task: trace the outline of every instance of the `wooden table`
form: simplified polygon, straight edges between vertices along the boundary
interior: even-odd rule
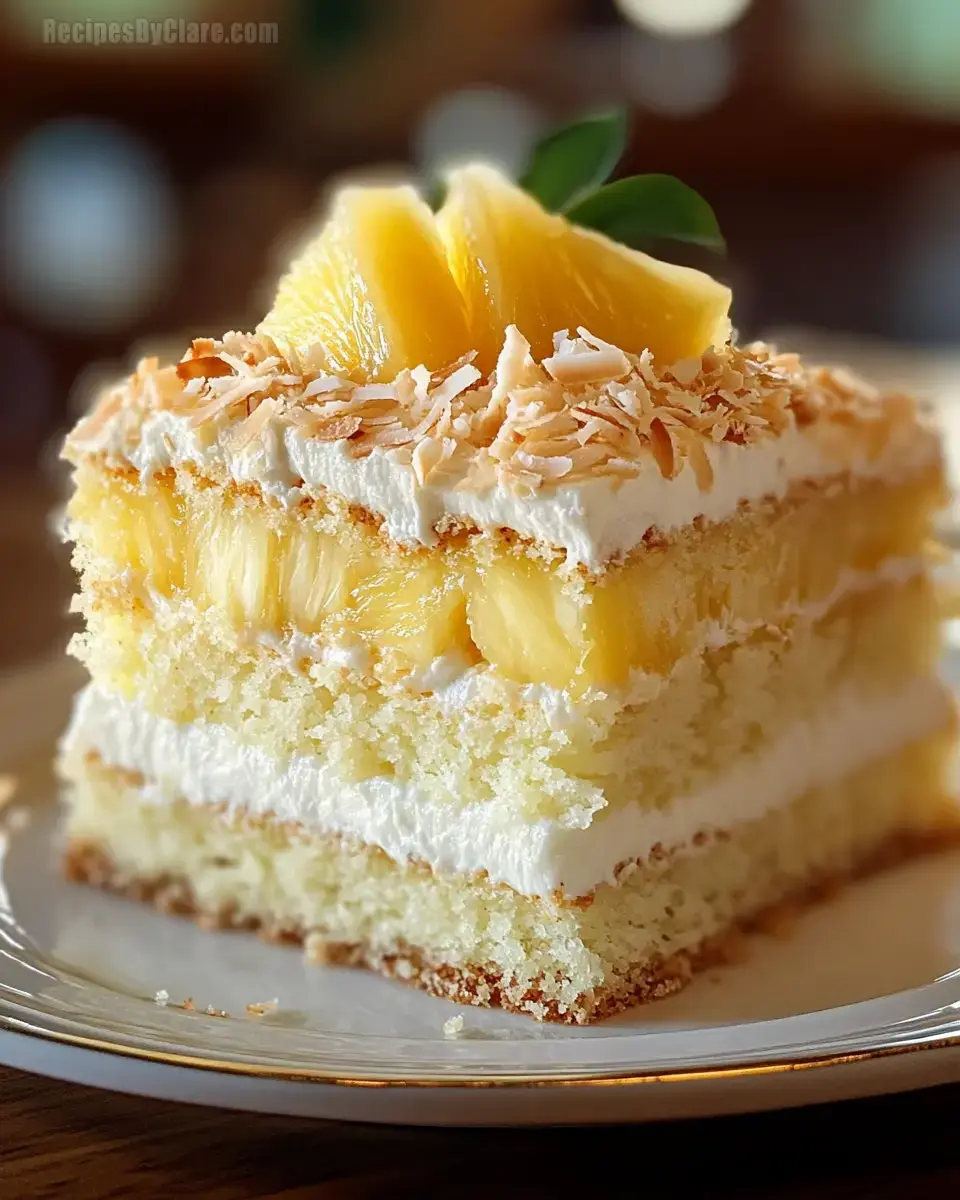
[[[960,1195],[960,1085],[915,1094],[753,1116],[667,1125],[569,1130],[435,1130],[338,1124],[225,1112],[100,1092],[0,1069],[0,1194],[4,1197],[208,1196],[223,1200],[248,1197],[395,1197],[454,1196],[460,1198],[581,1196],[588,1178],[591,1193],[684,1197],[852,1200],[951,1200]]]
[[[0,1068],[0,1199],[35,1197],[207,1196],[229,1200],[242,1197],[353,1197],[457,1196],[462,1198],[583,1196],[586,1179],[592,1195],[615,1191],[672,1198],[687,1196],[845,1200],[927,1200],[960,1197],[960,1086],[901,1096],[787,1112],[659,1126],[539,1131],[446,1131],[335,1124],[225,1112],[95,1091]],[[0,482],[0,580],[0,663],[2,667],[21,665],[66,636],[65,609],[70,577],[50,551],[44,523],[50,499],[34,481],[8,477]]]

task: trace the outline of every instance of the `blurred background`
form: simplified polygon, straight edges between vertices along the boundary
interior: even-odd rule
[[[265,310],[286,246],[312,214],[324,185],[341,174],[405,165],[426,181],[445,161],[482,154],[518,171],[533,139],[559,120],[618,102],[632,109],[632,139],[623,173],[661,171],[679,175],[712,201],[729,244],[728,257],[698,262],[734,285],[734,320],[744,338],[788,330],[806,344],[908,375],[954,363],[960,340],[960,0],[102,0],[0,0],[0,359],[4,368],[0,435],[0,562],[16,564],[24,622],[0,622],[0,663],[36,654],[61,616],[66,585],[63,565],[37,553],[50,503],[43,475],[59,431],[99,377],[118,374],[143,348],[178,355],[187,336],[253,326]],[[222,22],[226,41],[198,43],[201,22]],[[109,22],[133,24],[109,40]]]

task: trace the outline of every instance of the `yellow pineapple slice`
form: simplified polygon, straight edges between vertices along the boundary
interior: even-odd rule
[[[583,643],[581,611],[576,598],[566,594],[560,578],[549,568],[520,557],[499,555],[482,568],[472,570],[468,577],[467,615],[473,640],[484,659],[507,677],[521,683],[543,683],[561,690],[571,686],[586,649]]]
[[[273,521],[247,498],[225,498],[213,488],[181,492],[162,479],[141,487],[83,466],[68,513],[80,536],[81,560],[92,579],[139,593],[179,594],[203,609],[214,608],[238,626],[271,633],[289,627],[330,640],[352,632],[403,670],[423,670],[441,655],[458,654],[472,662],[482,658],[510,680],[574,691],[625,685],[634,669],[667,676],[679,658],[698,648],[706,620],[721,639],[731,627],[742,637],[757,623],[778,623],[803,606],[827,602],[850,569],[870,574],[884,560],[912,558],[922,552],[931,511],[941,503],[938,469],[898,487],[863,481],[849,493],[805,497],[773,513],[760,509],[731,523],[692,528],[667,546],[654,545],[597,578],[569,577],[548,563],[500,548],[472,546],[411,554],[385,554],[381,545],[361,530],[330,533],[305,520]]]
[[[181,529],[185,505],[182,496],[171,489],[143,489],[123,481],[114,481],[104,477],[95,469],[85,467],[78,470],[77,487],[67,507],[68,518],[83,530],[81,543],[92,555],[121,572],[132,566],[141,583],[149,590],[165,595],[183,584]]]
[[[279,577],[279,587],[282,619],[305,634],[318,633],[327,617],[338,614],[350,605],[351,588],[373,568],[371,556],[343,539],[311,528],[305,523],[298,523],[286,539]]]
[[[430,209],[411,187],[344,188],[336,197],[328,223],[281,280],[272,310],[258,328],[283,346],[291,344],[301,350],[322,341],[332,370],[358,380],[390,380],[403,368],[423,364],[434,370],[454,361],[472,348],[461,296],[452,278]]]
[[[443,560],[431,555],[425,555],[413,561],[410,566],[387,566],[369,575],[353,591],[353,607],[346,618],[349,627],[367,634],[371,642],[382,650],[391,650],[399,654],[414,668],[427,668],[436,657],[458,652],[470,659],[474,657],[466,621],[465,599],[458,572],[451,569]]]
[[[186,562],[186,588],[201,607],[213,606],[226,614],[230,621],[239,628],[250,624],[271,631],[279,625],[281,615],[278,582],[280,536],[254,509],[241,503],[206,510],[190,528],[192,552]]]
[[[517,324],[538,358],[552,354],[553,332],[583,326],[596,336],[637,354],[648,347],[663,364],[701,353],[711,345],[724,343],[729,335],[730,290],[702,272],[661,262],[545,211],[539,203],[490,167],[476,164],[450,173],[447,200],[436,218],[455,280],[466,298],[468,315],[481,369],[491,370],[508,324]]]

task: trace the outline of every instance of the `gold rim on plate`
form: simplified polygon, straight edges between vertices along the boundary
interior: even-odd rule
[[[692,1067],[663,1072],[637,1072],[625,1075],[561,1076],[546,1078],[539,1076],[424,1076],[412,1078],[356,1078],[305,1067],[277,1068],[154,1050],[66,1032],[33,1028],[16,1018],[0,1013],[0,1029],[19,1035],[166,1066],[275,1081],[323,1084],[340,1087],[373,1088],[525,1088],[602,1087],[697,1081],[717,1081],[778,1075],[790,1072],[845,1066],[906,1055],[960,1048],[960,1034],[923,1043],[885,1047],[798,1059],[780,1059],[757,1064],[740,1064],[727,1067]]]

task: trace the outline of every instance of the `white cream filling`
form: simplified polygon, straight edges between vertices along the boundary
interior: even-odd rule
[[[666,533],[688,525],[697,517],[719,522],[735,513],[740,502],[784,496],[791,483],[849,471],[858,476],[898,480],[937,460],[940,445],[935,433],[910,427],[901,437],[892,437],[881,455],[871,459],[863,449],[829,453],[814,437],[794,425],[782,434],[746,446],[726,441],[705,446],[715,477],[710,492],[702,492],[688,460],[673,479],[664,479],[651,457],[633,479],[597,478],[580,484],[543,489],[530,496],[519,496],[500,484],[481,491],[455,486],[419,486],[412,467],[391,451],[378,448],[364,458],[353,458],[344,442],[325,443],[308,437],[294,426],[267,425],[264,435],[239,452],[230,445],[228,424],[208,445],[185,415],[162,409],[148,417],[139,431],[137,448],[129,452],[124,412],[112,417],[91,439],[75,443],[79,449],[131,462],[145,479],[160,470],[191,462],[200,472],[226,475],[237,482],[251,482],[287,507],[327,490],[384,518],[386,533],[401,545],[434,545],[436,524],[446,517],[462,518],[489,532],[503,527],[566,552],[568,561],[598,571],[607,561],[632,550],[652,527]]]
[[[299,823],[312,830],[336,832],[382,848],[395,860],[418,859],[438,870],[462,873],[486,872],[492,882],[505,882],[523,894],[547,896],[558,891],[569,897],[588,895],[599,884],[613,881],[618,864],[647,858],[655,847],[692,854],[696,834],[731,829],[785,807],[808,790],[836,781],[876,756],[890,754],[948,723],[952,706],[945,688],[935,679],[918,679],[899,694],[880,697],[844,692],[832,696],[812,720],[800,724],[703,791],[677,798],[661,810],[644,810],[638,802],[593,816],[584,827],[570,828],[550,819],[525,822],[500,804],[461,805],[436,801],[390,776],[345,782],[318,757],[296,755],[283,761],[241,741],[229,727],[201,722],[183,725],[150,714],[142,704],[90,685],[80,694],[64,748],[67,754],[97,751],[107,765],[140,773],[146,778],[145,801],[160,804],[182,798],[193,804],[225,804],[230,809]]]

